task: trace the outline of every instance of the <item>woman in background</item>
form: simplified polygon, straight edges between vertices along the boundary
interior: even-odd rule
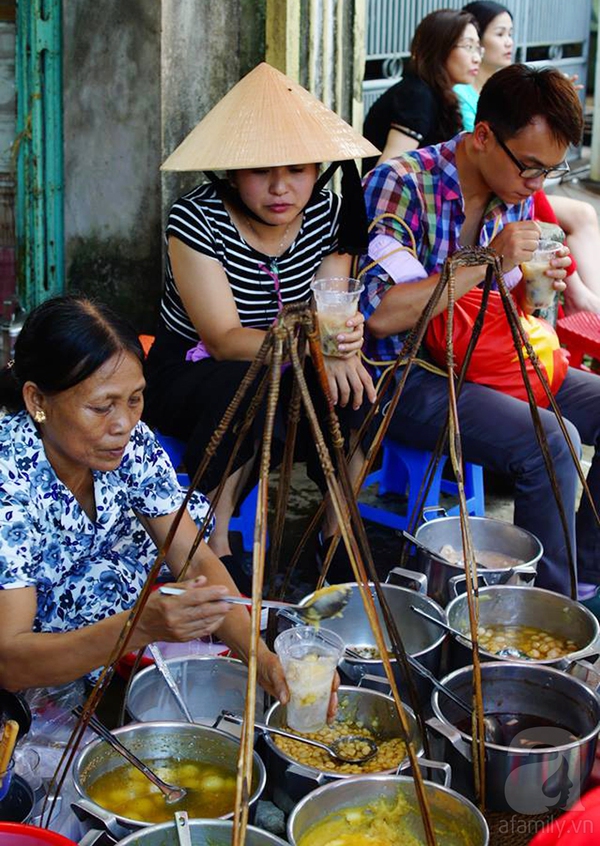
[[[564,295],[564,309],[567,314],[583,310],[600,313],[600,275],[598,271],[597,258],[600,253],[600,229],[596,212],[591,204],[561,195],[547,194],[542,190],[534,195],[536,220],[559,224],[566,234],[566,241],[574,260],[568,270],[567,285]],[[465,131],[473,131],[479,93],[487,80],[497,71],[513,63],[513,18],[507,7],[492,0],[477,0],[463,7],[463,11],[470,13],[476,21],[484,51],[479,74],[470,84],[455,85]]]
[[[414,149],[438,143],[453,136],[463,128],[457,97],[452,88],[459,83],[470,84],[477,78],[481,61],[481,51],[478,32],[473,18],[468,12],[443,9],[427,15],[417,27],[411,45],[411,56],[401,80],[386,91],[373,105],[367,115],[363,130],[365,136],[377,147],[383,151],[379,159],[373,157],[365,160],[365,172],[381,162]]]

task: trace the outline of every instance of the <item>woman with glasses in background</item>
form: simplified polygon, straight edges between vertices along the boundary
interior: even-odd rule
[[[536,221],[556,224],[562,228],[572,255],[572,261],[567,271],[567,287],[564,294],[564,312],[569,314],[584,310],[599,313],[600,309],[600,276],[597,270],[597,258],[600,253],[600,229],[596,212],[591,204],[574,198],[556,194],[547,195],[542,188],[534,194],[534,212]],[[479,73],[469,84],[457,84],[454,89],[459,101],[463,126],[466,131],[473,131],[480,90],[489,78],[498,71],[512,64],[514,43],[513,36],[513,18],[507,7],[492,0],[476,0],[463,7],[463,11],[473,16],[478,29],[484,50]],[[549,178],[564,176],[568,171],[567,163],[562,171],[544,174]]]
[[[427,15],[418,26],[411,44],[411,57],[401,80],[386,91],[373,105],[367,114],[363,131],[365,136],[383,152],[379,159],[372,158],[365,160],[365,173],[378,163],[418,148],[438,143],[453,136],[463,128],[458,101],[452,87],[458,83],[471,84],[477,77],[482,59],[482,51],[474,18],[468,12],[443,9]]]

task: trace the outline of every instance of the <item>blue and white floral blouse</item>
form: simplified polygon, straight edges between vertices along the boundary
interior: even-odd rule
[[[141,422],[136,426],[119,467],[111,472],[93,471],[97,520],[91,521],[70,491],[57,477],[47,458],[38,432],[27,412],[20,412],[0,419],[0,590],[34,586],[37,591],[37,612],[33,628],[36,632],[59,632],[77,629],[129,608],[134,604],[157,553],[155,545],[134,514],[134,510],[150,518],[173,513],[181,503],[183,495],[169,459],[145,424]],[[197,522],[207,514],[208,500],[196,493],[194,507],[189,509]]]

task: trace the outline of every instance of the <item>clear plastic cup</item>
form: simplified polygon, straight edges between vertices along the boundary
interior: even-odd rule
[[[289,629],[278,636],[274,643],[274,648],[282,663],[290,693],[290,699],[286,707],[286,723],[291,728],[304,734],[317,731],[326,725],[327,713],[333,679],[339,661],[344,651],[344,641],[335,633],[324,628],[317,629],[312,626],[300,626]]]
[[[324,355],[341,357],[338,347],[337,336],[348,331],[346,321],[357,313],[359,297],[365,286],[358,280],[348,277],[327,277],[314,280],[311,284],[311,289],[314,293],[322,350]]]
[[[540,240],[538,247],[534,252],[530,261],[522,263],[521,267],[525,282],[525,302],[533,310],[548,308],[553,304],[556,292],[553,286],[555,280],[545,274],[550,267],[550,263],[562,246],[559,242],[551,240]]]

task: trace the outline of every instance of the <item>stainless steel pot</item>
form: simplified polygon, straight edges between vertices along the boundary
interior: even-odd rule
[[[349,780],[326,785],[317,789],[298,804],[288,820],[288,839],[292,846],[297,846],[300,839],[311,827],[329,815],[344,809],[363,806],[381,799],[394,801],[400,791],[410,807],[406,817],[407,823],[416,836],[422,835],[422,844],[426,842],[422,829],[413,779],[405,776],[374,775],[355,777]],[[444,846],[486,846],[489,842],[489,831],[485,820],[480,812],[473,804],[453,790],[425,781],[429,804],[436,826],[448,831],[443,840]]]
[[[409,607],[413,604],[435,618],[445,622],[445,613],[439,605],[423,593],[392,584],[383,584],[382,588],[391,612],[408,654],[414,657],[436,676],[439,672],[443,645],[446,636],[444,631],[411,611]],[[360,647],[375,648],[376,644],[357,584],[351,583],[350,599],[341,616],[327,619],[326,628],[332,630],[342,638],[347,647]],[[342,680],[351,685],[356,685],[366,676],[386,677],[383,664],[379,658],[356,658],[346,652],[338,667]],[[413,672],[416,689],[421,703],[428,703],[431,695],[431,685],[427,680]],[[400,669],[396,667],[396,659],[391,659],[401,697],[406,700],[409,694]],[[371,590],[384,632],[385,627],[372,584]]]
[[[600,726],[600,698],[585,683],[553,668],[528,663],[496,661],[481,664],[484,712],[491,715],[500,715],[501,732],[497,743],[486,742],[486,805],[491,810],[530,814],[544,813],[555,808],[566,808],[574,802],[586,785],[592,769]],[[444,760],[451,764],[458,791],[473,798],[470,727],[465,731],[465,713],[445,695],[435,691],[431,699],[435,717],[427,723],[446,738]],[[472,666],[453,672],[442,681],[446,686],[467,701],[471,700],[472,682]],[[527,732],[525,745],[519,744],[519,736],[511,737],[516,731]]]
[[[558,593],[538,588],[509,586],[493,586],[479,589],[479,616],[480,626],[497,625],[512,625],[529,626],[541,629],[551,635],[570,639],[578,644],[578,649],[563,658],[549,659],[529,659],[526,664],[551,666],[572,673],[595,687],[600,683],[600,674],[585,659],[600,653],[600,625],[597,619],[589,610],[579,603]],[[446,610],[449,624],[454,628],[469,633],[469,620],[466,594],[452,600]],[[457,637],[450,650],[450,667],[454,669],[472,663],[471,647]],[[480,648],[479,652],[483,660],[508,660]]]
[[[336,773],[300,764],[278,747],[273,736],[265,734],[265,759],[274,801],[287,814],[301,798],[321,784],[356,777],[356,774]],[[392,698],[376,691],[355,687],[341,686],[338,691],[339,705],[337,719],[362,723],[383,740],[403,736],[401,724]],[[276,702],[266,714],[264,722],[275,727],[286,727],[286,707]],[[420,757],[424,753],[415,716],[411,709],[405,706],[410,726],[410,739]],[[409,762],[406,758],[399,766],[386,772],[394,773],[407,769]]]
[[[246,667],[241,661],[228,657],[195,656],[171,659],[166,662],[196,723],[214,725],[223,708],[240,714],[244,711],[248,673]],[[155,666],[151,666],[138,673],[131,682],[126,701],[127,710],[133,721],[140,722],[159,720],[183,721],[183,716],[172,695]],[[257,695],[257,719],[261,719],[264,712],[262,695]]]
[[[177,757],[194,758],[201,761],[218,763],[236,772],[240,744],[237,739],[222,731],[194,724],[165,722],[132,723],[113,732],[130,749],[143,760],[158,760]],[[89,798],[87,788],[103,774],[123,765],[123,758],[103,741],[97,740],[85,746],[76,758],[73,768],[73,776],[75,787],[82,799],[73,805],[79,819],[90,819],[95,823],[99,823],[113,836],[121,838],[134,829],[139,829],[153,824],[128,818],[106,810]],[[255,752],[253,774],[253,790],[250,800],[251,812],[265,786],[266,776],[264,765]],[[223,818],[229,819],[234,811]]]
[[[479,567],[478,574],[483,585],[510,584],[522,585],[533,584],[536,573],[537,564],[543,553],[542,544],[533,534],[510,523],[486,517],[469,517],[469,523],[473,540],[474,549],[498,552],[524,562],[513,568],[501,568],[495,569]],[[428,594],[444,607],[457,594],[465,591],[464,566],[460,564],[444,563],[417,548],[416,567],[428,577]],[[462,538],[459,517],[446,516],[423,523],[415,533],[416,539],[435,552],[440,552],[444,544],[449,544],[457,551],[462,552]]]
[[[190,820],[189,825],[191,836],[192,846],[230,846],[232,839],[232,822],[223,820]],[[119,846],[178,846],[178,839],[175,824],[170,822],[154,826],[132,833],[119,842]],[[278,837],[249,825],[247,831],[246,846],[288,846],[285,842]]]

